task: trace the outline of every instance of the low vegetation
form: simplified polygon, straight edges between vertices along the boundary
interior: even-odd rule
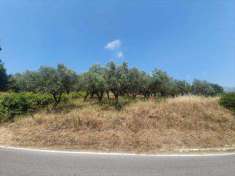
[[[124,107],[122,111],[117,111],[111,106],[102,105],[90,102],[84,103],[80,98],[73,102],[80,108],[75,108],[68,112],[53,113],[43,112],[36,113],[34,116],[26,116],[23,118],[19,118],[13,123],[4,124],[1,128],[0,140],[6,144],[21,146],[46,147],[88,150],[111,151],[141,152],[152,153],[162,151],[169,151],[181,148],[197,148],[218,147],[231,146],[235,144],[235,118],[231,111],[225,109],[218,104],[219,98],[209,98],[193,96],[182,96],[184,97],[169,98],[159,101],[152,99],[144,101],[140,100],[133,101]]]
[[[235,112],[235,93],[230,92],[232,93],[227,93],[222,96],[220,100],[220,104],[225,107]]]
[[[15,117],[20,115],[31,114],[31,115],[36,112],[40,110],[40,109],[49,108],[49,106],[53,104],[53,99],[50,95],[37,93],[32,93],[29,92],[25,93],[6,93],[0,96],[0,122],[10,121],[14,120]],[[63,96],[62,101],[62,102],[66,102],[68,98],[64,97]]]

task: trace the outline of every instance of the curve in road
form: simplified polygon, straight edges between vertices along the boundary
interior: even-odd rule
[[[235,175],[235,154],[210,155],[200,156],[185,155],[175,156],[165,156],[123,155],[94,154],[69,152],[53,152],[22,149],[6,148],[0,148],[0,176],[200,176],[230,176]]]

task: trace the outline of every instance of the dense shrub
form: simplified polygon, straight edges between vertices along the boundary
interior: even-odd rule
[[[2,95],[0,98],[0,121],[2,121],[13,120],[15,116],[24,114],[31,113],[42,108],[47,106],[53,103],[53,97],[52,97],[49,95],[44,94],[26,93],[8,93],[10,94]]]
[[[6,90],[8,85],[7,86],[8,82],[8,76],[6,72],[6,70],[4,66],[4,65],[0,59],[0,91]]]
[[[222,96],[220,100],[220,104],[225,107],[229,109],[234,111],[235,113],[235,92],[233,93],[227,93]]]

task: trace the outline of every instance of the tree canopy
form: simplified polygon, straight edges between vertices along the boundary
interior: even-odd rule
[[[17,92],[43,92],[51,94],[53,97],[56,105],[60,102],[61,98],[64,93],[69,93],[72,91],[84,91],[86,94],[84,99],[97,97],[100,102],[106,94],[109,99],[109,94],[113,95],[114,98],[117,102],[120,96],[130,96],[134,98],[138,96],[143,96],[147,98],[151,96],[172,96],[192,94],[207,96],[215,96],[223,93],[223,89],[220,85],[199,80],[194,80],[192,84],[184,80],[176,80],[170,76],[164,71],[156,68],[150,75],[136,68],[129,68],[127,63],[117,64],[110,62],[104,66],[100,65],[94,65],[86,72],[79,74],[79,75],[74,71],[61,64],[55,68],[51,67],[42,67],[36,71],[27,71],[23,73],[12,75],[10,78],[10,88]],[[6,72],[2,64],[2,73]]]
[[[5,68],[3,63],[1,59],[0,60],[0,91],[3,91],[7,89],[8,83],[8,76]],[[0,47],[0,52],[2,49],[0,45]]]

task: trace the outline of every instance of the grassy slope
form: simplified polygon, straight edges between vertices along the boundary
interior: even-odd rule
[[[11,124],[5,124],[0,127],[0,143],[24,146],[52,147],[90,150],[111,151],[154,152],[162,150],[172,150],[176,148],[196,148],[219,147],[235,144],[235,118],[233,114],[227,110],[219,106],[217,98],[189,97],[176,97],[161,102],[149,101],[140,101],[129,105],[122,111],[116,111],[111,108],[106,108],[96,105],[87,104],[82,107],[73,109],[68,113],[58,113],[50,114],[43,112],[39,113],[34,116],[18,120]]]

